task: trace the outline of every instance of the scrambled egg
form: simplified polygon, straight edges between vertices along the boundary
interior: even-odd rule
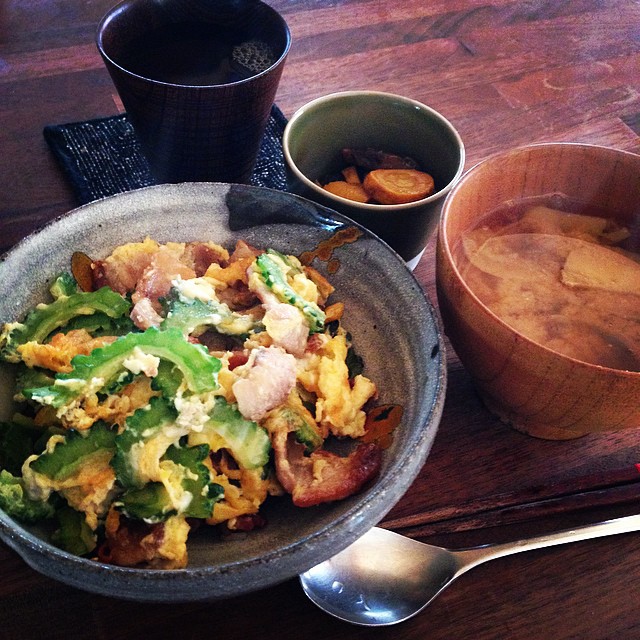
[[[364,433],[366,415],[362,408],[365,403],[376,394],[375,383],[360,374],[356,376],[351,387],[346,359],[348,348],[345,334],[341,331],[335,336],[325,341],[318,353],[311,356],[307,359],[303,370],[298,373],[298,379],[305,389],[317,395],[316,410],[316,421],[336,436],[361,437]]]
[[[151,379],[144,377],[138,377],[118,393],[109,395],[102,400],[96,393],[90,393],[78,403],[74,403],[69,407],[60,412],[57,416],[65,427],[82,430],[90,428],[97,420],[104,420],[122,427],[126,418],[137,409],[147,405],[151,397],[158,395],[151,387]]]
[[[67,333],[59,333],[54,335],[49,343],[28,342],[19,346],[17,350],[25,364],[29,367],[39,367],[58,372],[70,372],[72,368],[70,363],[73,357],[80,354],[89,355],[94,349],[114,341],[116,337],[104,337],[94,338],[84,329],[72,330]]]
[[[221,501],[215,502],[212,517],[207,519],[207,523],[214,525],[229,521],[229,525],[233,526],[232,520],[242,515],[253,514],[258,512],[261,505],[268,495],[269,481],[262,478],[262,469],[248,470],[227,471],[234,479],[230,478],[224,473],[218,473],[212,469],[212,480],[224,488],[224,497]]]

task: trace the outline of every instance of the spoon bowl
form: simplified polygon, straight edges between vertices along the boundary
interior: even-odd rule
[[[355,543],[337,555],[302,574],[301,583],[305,594],[321,609],[342,620],[367,626],[390,625],[410,618],[422,609],[456,578],[461,567],[458,557],[453,553],[437,546],[427,545],[385,529],[374,527]]]
[[[640,530],[640,514],[508,543],[489,545],[454,551],[420,542],[375,526],[354,543],[335,556],[300,575],[303,591],[320,609],[341,620],[363,626],[387,626],[403,622],[420,612],[440,593],[462,574],[481,563],[500,557],[530,550],[605,536]]]

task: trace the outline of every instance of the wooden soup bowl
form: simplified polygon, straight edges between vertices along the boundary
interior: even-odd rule
[[[640,250],[640,155],[592,145],[565,143],[551,143],[527,146],[496,155],[478,164],[465,174],[447,197],[439,224],[436,257],[437,295],[446,333],[461,361],[471,375],[486,406],[501,419],[522,432],[545,439],[571,439],[590,433],[640,427],[640,373],[608,368],[575,360],[534,342],[505,324],[480,301],[462,278],[452,253],[463,234],[473,228],[479,219],[498,207],[527,198],[551,194],[561,194],[571,200],[597,207],[632,231],[632,249]]]

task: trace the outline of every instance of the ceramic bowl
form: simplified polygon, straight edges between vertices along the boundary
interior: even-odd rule
[[[298,255],[331,244],[333,251],[321,251],[311,265],[330,277],[346,307],[344,323],[353,336],[354,346],[364,359],[366,372],[379,386],[378,404],[400,404],[405,414],[394,432],[392,445],[385,450],[381,475],[363,492],[343,501],[307,509],[294,508],[288,499],[267,501],[264,513],[269,524],[263,529],[222,539],[203,526],[188,539],[189,565],[185,569],[170,571],[116,567],[69,555],[53,546],[40,528],[21,526],[0,511],[0,537],[38,571],[76,587],[111,596],[144,601],[172,602],[218,599],[262,588],[288,579],[337,553],[377,523],[405,492],[426,460],[441,416],[446,384],[445,356],[437,318],[422,289],[397,255],[364,229],[336,213],[291,194],[250,186],[203,183],[163,185],[123,194],[81,207],[22,241],[1,259],[0,269],[4,295],[0,298],[0,321],[16,320],[45,297],[52,276],[69,268],[72,251],[82,251],[95,258],[105,257],[117,245],[149,236],[160,241],[212,240],[229,247],[240,237],[252,244]],[[12,380],[4,369],[0,381],[0,419],[6,419],[11,411]],[[338,232],[345,232],[351,242],[335,242]]]
[[[515,204],[525,199],[549,195],[576,203],[578,208],[588,206],[628,227],[632,234],[627,247],[638,252],[640,248],[640,156],[608,148],[582,144],[557,143],[528,146],[496,155],[478,164],[465,174],[449,195],[443,209],[437,240],[437,294],[446,332],[459,358],[471,374],[486,405],[502,419],[523,432],[546,439],[571,439],[588,433],[640,427],[640,373],[590,364],[564,356],[544,345],[533,342],[504,323],[485,306],[463,278],[454,256],[463,236],[486,214],[508,203]]]
[[[344,214],[371,230],[394,248],[411,267],[415,266],[429,238],[436,227],[444,198],[463,172],[465,158],[464,145],[457,131],[447,119],[432,108],[409,98],[383,92],[365,91],[350,91],[331,94],[317,99],[300,108],[291,118],[284,131],[283,150],[289,173],[290,189]],[[363,204],[329,193],[316,182],[324,177],[340,171],[344,166],[340,150],[345,147],[374,149],[414,158],[424,170],[433,176],[436,190],[432,195],[412,203],[393,205]]]

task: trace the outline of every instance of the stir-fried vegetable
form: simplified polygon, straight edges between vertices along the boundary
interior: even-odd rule
[[[0,508],[10,516],[27,523],[33,523],[53,516],[55,512],[54,508],[49,502],[40,500],[34,500],[30,498],[26,490],[22,479],[11,474],[6,469],[0,470]]]
[[[189,342],[177,328],[161,331],[152,327],[141,333],[131,333],[102,348],[96,349],[88,356],[78,355],[72,360],[73,370],[69,373],[57,374],[51,386],[23,390],[25,396],[39,403],[59,408],[69,404],[80,397],[106,389],[117,383],[130,372],[135,372],[146,355],[170,361],[178,367],[189,390],[197,394],[217,388],[217,376],[220,366],[219,360],[209,354],[203,346]]]
[[[141,487],[154,475],[159,475],[157,468],[160,458],[172,443],[178,441],[182,434],[177,430],[165,432],[165,427],[172,427],[177,417],[177,412],[172,404],[160,398],[152,398],[148,406],[137,410],[126,422],[126,429],[115,439],[116,451],[112,463],[117,479],[124,488]]]
[[[28,314],[22,323],[6,324],[0,339],[0,354],[4,360],[11,362],[20,362],[20,356],[17,351],[17,347],[31,341],[42,342],[54,331],[65,325],[73,318],[100,312],[111,318],[120,318],[130,311],[130,303],[117,293],[106,286],[95,292],[79,292],[68,295],[60,295],[52,302],[48,304],[41,304]]]
[[[52,434],[48,431],[34,425],[32,420],[24,419],[20,420],[19,416],[16,416],[10,421],[0,423],[0,468],[6,470],[15,475],[20,475],[23,462],[31,455],[44,449],[43,439],[47,439]]]
[[[159,462],[163,465],[167,478],[164,482],[158,481],[148,482],[141,487],[126,490],[113,506],[130,518],[140,519],[150,523],[160,522],[174,515],[183,515],[194,518],[210,518],[215,502],[223,496],[223,490],[221,486],[210,481],[210,472],[203,462],[207,457],[209,448],[205,445],[194,447],[169,447]]]
[[[310,334],[322,331],[325,319],[325,314],[315,302],[307,300],[298,293],[289,283],[287,279],[287,270],[271,255],[265,253],[257,257],[256,264],[262,279],[265,283],[281,301],[291,304],[299,309],[304,315],[309,325]]]
[[[50,292],[53,298],[57,299],[61,297],[68,296],[78,292],[78,285],[72,274],[68,272],[63,272],[56,278],[50,288]]]
[[[212,450],[225,449],[231,452],[234,459],[241,468],[250,469],[262,467],[268,463],[271,447],[270,439],[265,429],[255,422],[243,418],[236,405],[228,404],[224,398],[218,397],[207,421],[200,432],[192,433],[189,438],[190,443],[207,442]]]
[[[329,437],[345,438],[364,422],[364,405],[375,393],[375,385],[362,377],[362,366],[338,320],[343,312],[325,314],[325,305],[334,288],[319,272],[303,266],[297,258],[274,250],[260,251],[240,241],[233,254],[207,243],[161,245],[150,241],[119,246],[104,264],[84,256],[71,275],[62,272],[49,287],[53,301],[39,305],[20,322],[5,323],[0,340],[0,358],[15,366],[15,399],[20,408],[10,420],[0,423],[0,508],[23,523],[51,519],[52,542],[69,552],[127,566],[182,567],[187,563],[186,540],[194,521],[246,531],[266,523],[259,510],[269,495],[291,493],[294,504],[308,506],[338,499],[358,490],[378,472],[376,456],[350,455],[344,458],[324,450]]]
[[[69,507],[62,507],[56,511],[56,516],[58,527],[52,535],[52,540],[56,545],[72,554],[83,556],[88,554],[95,549],[97,541],[97,535],[87,523],[83,513],[77,511]]]
[[[198,299],[185,300],[181,298],[177,298],[169,303],[167,315],[162,323],[162,329],[179,328],[185,336],[192,334],[200,334],[208,327],[213,327],[218,332],[222,334],[240,336],[246,336],[261,326],[254,318],[247,314],[232,312],[226,304],[214,300],[206,301]]]
[[[305,447],[306,452],[310,452],[314,451],[322,446],[324,439],[320,430],[313,420],[304,415],[309,412],[297,411],[287,405],[274,410],[270,415],[268,419],[268,429],[275,431],[282,430],[295,433],[296,440]]]
[[[105,424],[101,423],[96,425],[90,430],[83,432],[69,431],[63,436],[58,436],[55,445],[33,459],[29,464],[31,470],[52,480],[63,480],[77,473],[79,468],[86,464],[91,457],[104,451],[108,453],[109,459],[115,450],[115,432]]]

